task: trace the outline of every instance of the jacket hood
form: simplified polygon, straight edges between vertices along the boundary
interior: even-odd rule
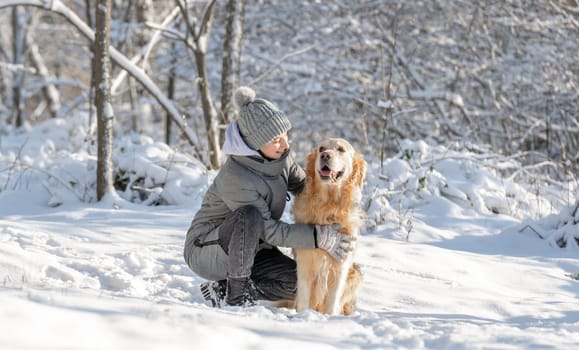
[[[223,152],[225,155],[248,156],[253,156],[263,158],[259,152],[249,147],[243,139],[239,131],[237,121],[233,121],[227,126],[226,130],[225,139],[223,147]]]

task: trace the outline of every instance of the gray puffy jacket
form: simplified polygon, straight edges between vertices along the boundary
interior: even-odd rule
[[[296,164],[288,152],[279,159],[271,161],[255,156],[244,156],[230,155],[205,195],[200,208],[196,214],[187,233],[185,245],[185,253],[192,251],[192,246],[197,238],[199,243],[204,243],[205,237],[220,226],[231,213],[240,207],[250,205],[259,209],[263,216],[265,231],[263,240],[270,245],[295,248],[315,248],[313,225],[299,224],[289,224],[280,220],[284,210],[287,198],[287,192],[298,193],[303,188],[305,181],[305,174],[302,168]]]

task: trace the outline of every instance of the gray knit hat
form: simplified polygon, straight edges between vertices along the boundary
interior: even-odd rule
[[[248,87],[240,87],[235,93],[235,101],[239,110],[238,128],[246,144],[254,150],[258,150],[275,138],[291,129],[291,124],[287,117],[272,103],[264,99],[255,98],[255,91]]]

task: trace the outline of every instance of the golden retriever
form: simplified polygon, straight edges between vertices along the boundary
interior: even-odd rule
[[[292,211],[296,223],[304,223],[325,225],[336,223],[340,224],[340,232],[358,237],[363,221],[363,213],[360,207],[361,195],[366,169],[366,163],[363,158],[345,139],[331,138],[322,142],[317,149],[306,157],[306,184],[302,192],[295,198]],[[297,294],[294,306],[299,313],[309,308],[322,313],[334,315],[340,314],[351,315],[355,309],[357,290],[361,282],[362,276],[359,266],[353,263],[353,251],[344,261],[339,262],[322,249],[294,249],[297,266]]]

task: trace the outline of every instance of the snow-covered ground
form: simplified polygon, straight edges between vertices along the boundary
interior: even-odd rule
[[[497,172],[508,160],[496,155],[405,141],[400,154],[393,155],[382,164],[370,158],[364,201],[368,214],[367,223],[356,258],[365,273],[357,312],[351,317],[321,315],[312,311],[300,313],[263,304],[250,308],[211,308],[201,297],[198,286],[203,280],[190,271],[181,257],[186,230],[214,173],[206,171],[190,157],[143,137],[127,137],[117,140],[115,162],[122,171],[118,183],[131,184],[135,190],[119,190],[117,195],[97,203],[87,201],[94,197],[95,153],[85,141],[84,119],[52,120],[0,140],[0,349],[424,349],[579,349],[579,249],[574,237],[579,236],[579,213],[575,209],[578,193],[573,183],[563,189],[545,185],[532,188],[514,179],[502,178]],[[152,207],[146,203],[163,203]]]

